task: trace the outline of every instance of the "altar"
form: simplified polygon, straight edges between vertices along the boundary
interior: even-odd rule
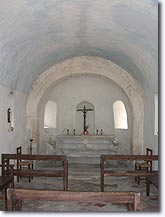
[[[105,154],[118,154],[119,146],[119,145],[118,141],[115,141],[115,137],[112,135],[57,135],[56,142],[56,153],[60,155],[62,154],[67,156],[69,163],[100,163],[100,155]]]

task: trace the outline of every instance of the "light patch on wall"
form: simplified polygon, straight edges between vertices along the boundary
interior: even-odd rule
[[[118,129],[128,129],[127,113],[125,107],[124,103],[121,101],[116,101],[115,103],[114,101],[113,108],[114,118],[115,128]]]
[[[158,135],[158,94],[155,94],[155,125],[154,134],[157,135]]]
[[[44,128],[56,128],[56,122],[57,110],[57,106],[56,102],[52,101],[48,101],[45,107],[44,122]]]

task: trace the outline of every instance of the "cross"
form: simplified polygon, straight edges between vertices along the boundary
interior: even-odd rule
[[[77,109],[77,111],[79,111],[83,112],[84,122],[83,129],[84,131],[82,132],[85,132],[87,128],[86,123],[86,113],[89,111],[93,111],[93,109],[87,109],[85,105],[84,106],[82,109]]]
[[[8,108],[7,111],[7,119],[8,123],[11,123],[11,108]]]

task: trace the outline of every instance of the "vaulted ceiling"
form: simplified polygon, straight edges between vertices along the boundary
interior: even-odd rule
[[[6,86],[11,89],[22,91],[27,94],[31,88],[33,83],[41,73],[56,64],[65,60],[78,56],[98,56],[112,61],[132,74],[133,77],[138,80],[143,87],[146,85],[156,91],[158,84],[158,2],[155,0],[13,0],[0,0],[0,84]]]

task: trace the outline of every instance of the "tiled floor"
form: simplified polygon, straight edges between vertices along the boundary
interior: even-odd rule
[[[33,201],[25,201],[23,204],[23,211],[42,212],[88,212],[122,212],[127,211],[127,208],[123,205],[104,203],[89,203],[67,202],[63,203],[59,202]],[[158,201],[158,193],[157,189],[153,186],[151,188],[151,196],[146,198],[145,187],[145,179],[141,180],[141,184],[137,185],[134,180],[134,178],[126,177],[105,177],[105,191],[135,191],[141,193],[141,212],[159,212],[159,205],[160,201]],[[74,191],[100,191],[100,170],[99,165],[85,164],[69,164],[69,190]],[[57,190],[63,190],[63,183],[62,179],[58,178],[35,177],[30,184],[27,178],[22,178],[20,182],[15,182],[15,188],[27,188]],[[5,210],[3,205],[1,202],[0,206],[1,210]]]

